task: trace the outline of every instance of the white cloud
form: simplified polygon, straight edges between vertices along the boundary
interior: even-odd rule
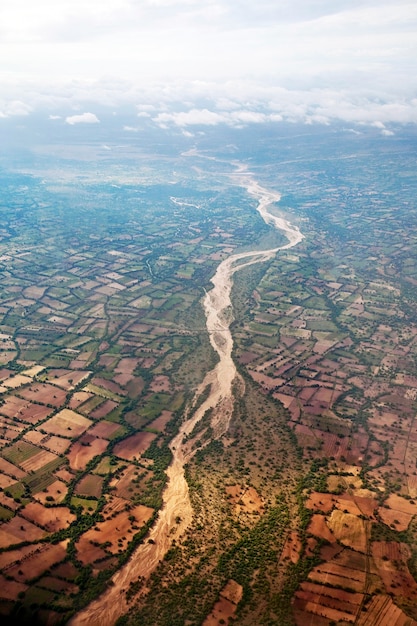
[[[84,113],[66,117],[65,122],[70,125],[73,125],[81,123],[88,123],[86,124],[99,123],[99,120],[95,114],[88,112]]]
[[[32,111],[32,107],[29,105],[19,100],[11,100],[4,102],[0,109],[0,117],[4,118],[16,116],[25,116],[29,115]]]
[[[35,108],[46,108],[48,114],[62,114],[62,110],[87,110],[94,103],[115,108],[121,104],[135,105],[139,118],[149,114],[160,125],[175,125],[182,128],[198,125],[238,125],[283,119],[324,124],[338,118],[350,123],[417,122],[416,108],[412,101],[417,90],[417,4],[409,0],[196,0],[100,0],[100,11],[96,0],[15,0],[0,3],[0,58],[7,59],[7,68],[0,71],[3,98]],[[67,123],[94,122],[74,115],[67,118]],[[6,105],[0,102],[0,115],[9,116]]]

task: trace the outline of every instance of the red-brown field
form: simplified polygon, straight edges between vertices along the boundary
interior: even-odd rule
[[[132,460],[136,458],[138,459],[143,452],[145,452],[151,443],[156,437],[155,433],[145,432],[139,432],[124,440],[117,444],[114,449],[114,454],[126,460]]]
[[[8,417],[22,421],[27,423],[34,424],[44,419],[52,412],[51,408],[33,403],[13,395],[10,395],[5,398],[3,403],[0,408],[0,413]]]
[[[321,511],[324,513],[329,513],[333,508],[336,504],[336,498],[333,494],[324,493],[312,492],[309,497],[306,503],[306,507],[314,511]]]
[[[162,414],[152,422],[149,425],[149,429],[153,429],[162,432],[166,431],[165,430],[165,428],[168,422],[172,419],[173,413],[172,411],[164,410],[160,413]]]
[[[55,545],[49,544],[43,544],[35,548],[31,546],[33,552],[20,562],[18,561],[7,569],[6,573],[20,582],[25,582],[35,577],[39,576],[55,564],[65,559],[68,539]]]
[[[253,487],[242,487],[238,485],[226,486],[226,492],[230,501],[233,505],[235,514],[238,515],[241,513],[262,513],[264,509],[264,504],[257,492]]]
[[[42,491],[37,492],[34,496],[34,499],[38,501],[42,504],[50,503],[57,504],[61,503],[64,499],[68,491],[68,488],[66,484],[60,480],[56,480]]]
[[[45,576],[38,581],[37,584],[39,587],[49,589],[53,591],[59,592],[63,592],[67,594],[73,593],[77,593],[79,588],[73,583],[55,577],[49,576]]]
[[[300,538],[298,531],[291,531],[288,536],[281,553],[280,562],[284,562],[289,560],[293,563],[297,563],[301,555],[302,544]]]
[[[41,451],[25,461],[20,463],[21,468],[29,473],[34,472],[49,463],[57,459],[57,455],[56,455],[49,451],[45,450],[41,450]]]
[[[118,406],[118,403],[112,400],[108,399],[95,409],[89,413],[89,417],[99,420],[109,414],[112,410]]]
[[[350,592],[309,582],[302,582],[295,595],[295,606],[300,611],[306,612],[304,623],[316,624],[311,614],[326,617],[330,620],[336,619],[350,623],[354,622],[359,611],[363,598],[363,594],[359,593]]]
[[[109,543],[107,548],[111,553],[116,554],[123,551],[132,538],[132,522],[128,519],[133,515],[136,521],[133,524],[139,528],[151,518],[153,513],[153,509],[140,505],[134,507],[130,510],[125,510],[126,501],[122,500],[122,510],[117,511],[118,505],[110,515],[106,515],[107,507],[103,513],[105,521],[97,523],[95,527],[83,534],[83,545],[87,542],[92,542],[100,544]],[[80,555],[81,553],[80,546],[76,546]]]
[[[83,370],[52,369],[48,373],[47,378],[50,382],[67,391],[74,388],[77,384],[90,375],[91,371]]]
[[[126,395],[126,391],[116,383],[111,380],[106,379],[98,377],[94,377],[91,383],[97,386],[109,391],[112,393],[123,396]]]
[[[92,540],[85,536],[89,533],[82,536],[77,544],[77,558],[84,564],[91,564],[106,557],[108,553],[102,548],[96,544],[96,540]]]
[[[68,508],[63,506],[57,507],[44,507],[40,502],[31,502],[21,512],[22,517],[42,527],[49,532],[56,532],[65,528],[77,518]]]
[[[78,407],[89,399],[93,397],[94,394],[84,391],[78,391],[80,392],[75,392],[72,396],[69,403],[69,408],[74,410],[78,408]]]
[[[19,395],[27,400],[36,402],[38,403],[51,405],[56,408],[60,407],[64,404],[66,397],[66,391],[48,383],[40,383],[36,382],[23,389],[19,389]]]
[[[35,541],[40,539],[46,535],[45,531],[37,527],[30,522],[17,515],[9,521],[2,524],[0,536],[0,548],[5,548],[26,541]]]
[[[0,457],[0,473],[7,475],[17,480],[25,477],[28,474],[14,464],[5,459]]]
[[[82,478],[80,482],[76,484],[75,493],[78,495],[90,496],[98,498],[101,495],[103,482],[104,478],[98,475],[88,474]]]
[[[67,439],[53,435],[45,435],[39,443],[44,447],[59,455],[66,452],[70,445],[70,441]]]
[[[203,621],[203,626],[218,626],[233,621],[237,606],[241,600],[243,595],[243,590],[242,586],[233,580],[229,580],[226,585],[220,593],[220,597],[213,608],[211,614]]]
[[[411,555],[411,550],[407,544],[396,542],[373,542],[372,547],[372,554],[385,587],[387,593],[396,596],[401,596],[409,600],[413,600],[415,607],[417,604],[417,584],[409,571],[407,563]]]
[[[357,592],[363,592],[366,578],[366,574],[365,567],[363,570],[344,566],[334,561],[321,564],[315,567],[309,574],[308,579],[313,582],[323,585],[330,585],[334,587],[341,587],[342,589]]]
[[[116,495],[127,500],[131,499],[135,493],[140,493],[144,489],[144,484],[153,474],[152,472],[142,468],[138,469],[135,465],[130,465],[120,474],[111,481],[110,485],[115,488]]]
[[[91,436],[92,435],[85,434],[84,436],[72,445],[67,455],[71,469],[77,470],[84,469],[88,462],[97,455],[104,453],[109,443],[107,440]]]
[[[398,531],[406,530],[408,527],[413,516],[417,514],[417,505],[413,501],[411,502],[395,494],[390,494],[383,506],[379,507],[378,511],[381,519],[384,523],[395,528]]]
[[[0,600],[8,600],[17,601],[19,594],[26,591],[28,587],[25,584],[5,578],[1,573],[0,576]]]
[[[324,516],[319,514],[313,514],[310,523],[308,527],[308,532],[319,538],[325,539],[331,543],[337,542],[333,534],[327,525],[326,520]]]
[[[80,436],[92,423],[90,420],[71,410],[67,409],[64,409],[42,424],[42,429],[47,432],[59,436],[71,437],[69,438]]]
[[[117,431],[121,429],[120,424],[103,420],[89,429],[88,434],[95,437],[99,437],[107,439],[111,439],[114,434]]]
[[[153,378],[153,379],[150,386],[150,390],[156,392],[169,392],[171,387],[169,378],[165,375],[158,375]]]
[[[367,605],[366,610],[361,613],[357,622],[357,626],[417,626],[417,621],[405,615],[401,609],[395,605],[390,597],[386,595],[377,595],[372,598],[371,602]]]

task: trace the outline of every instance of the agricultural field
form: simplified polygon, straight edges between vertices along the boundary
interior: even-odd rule
[[[282,198],[273,210],[297,225],[305,237],[298,245],[234,274],[230,320],[237,375],[227,431],[218,436],[210,409],[181,441],[190,453],[184,470],[193,512],[187,527],[181,510],[173,512],[165,553],[146,582],[133,572],[121,594],[126,625],[188,623],[215,626],[225,623],[330,626],[351,624],[379,626],[381,614],[397,625],[417,624],[417,364],[417,304],[415,250],[417,230],[415,151],[407,137],[383,138],[371,133],[360,137],[338,129],[336,133],[286,129],[280,138],[262,134],[263,157],[249,136],[244,143],[236,129],[224,138],[214,133],[196,138],[202,151],[190,153],[189,137],[174,136],[168,152],[155,140],[155,154],[144,153],[134,140],[120,154],[88,142],[72,146],[74,158],[67,161],[65,141],[17,159],[13,170],[1,159],[2,196],[0,331],[0,619],[57,626],[75,620],[94,598],[106,598],[123,566],[140,549],[152,551],[154,524],[161,511],[173,450],[169,446],[187,417],[204,403],[211,389],[200,389],[205,376],[216,364],[202,304],[219,263],[235,252],[276,248],[287,242],[281,233],[270,228],[256,210],[256,202],[236,176],[238,161],[250,167],[251,175],[266,189],[279,190]]]

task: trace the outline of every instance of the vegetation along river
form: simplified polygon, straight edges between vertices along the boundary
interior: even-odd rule
[[[170,444],[173,458],[167,472],[168,480],[163,496],[163,506],[155,523],[149,533],[148,540],[137,548],[128,562],[113,576],[112,583],[103,594],[75,616],[70,622],[71,626],[112,626],[119,617],[127,612],[129,607],[125,594],[130,584],[140,577],[147,579],[163,558],[175,539],[179,538],[191,523],[192,509],[184,472],[184,465],[196,451],[189,437],[195,426],[209,409],[213,409],[212,425],[214,436],[218,438],[227,432],[233,409],[233,398],[232,385],[237,376],[237,370],[232,358],[233,339],[230,330],[232,316],[231,291],[235,272],[255,263],[267,261],[279,251],[291,248],[301,242],[303,236],[298,227],[270,212],[269,207],[280,200],[280,194],[261,187],[243,166],[239,166],[234,178],[239,184],[246,187],[249,194],[258,200],[257,209],[265,222],[283,232],[289,243],[276,248],[259,251],[250,251],[234,254],[221,262],[211,281],[214,287],[205,294],[203,304],[206,317],[206,324],[212,346],[219,356],[219,360],[215,367],[207,373],[197,392],[179,432]],[[210,391],[208,397],[195,409],[199,398],[209,385]]]

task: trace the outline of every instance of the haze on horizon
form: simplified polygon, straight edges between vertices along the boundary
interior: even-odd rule
[[[228,124],[235,126],[281,120],[323,123],[340,120],[353,124],[372,124],[388,135],[387,124],[417,123],[417,5],[409,0],[353,0],[348,3],[341,0],[260,0],[256,4],[246,0],[43,0],[33,3],[28,0],[17,0],[0,6],[0,74],[2,85],[0,96],[0,118],[6,120],[44,110],[53,121],[71,125],[100,123],[99,112],[94,107],[107,106],[115,110],[126,105],[134,107],[138,117],[163,127],[176,126],[184,130],[200,125]]]

